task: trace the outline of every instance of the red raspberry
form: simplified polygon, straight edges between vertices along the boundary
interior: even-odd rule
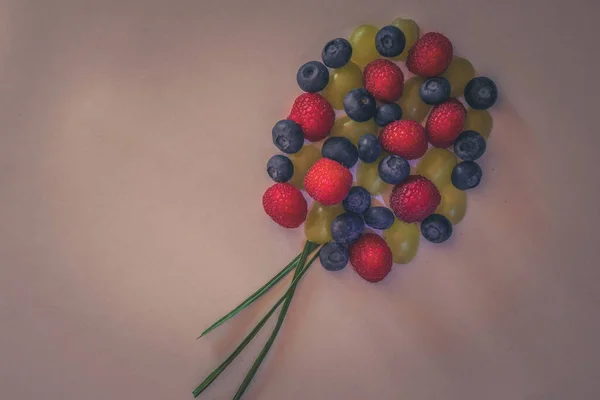
[[[395,186],[390,197],[390,207],[393,211],[396,217],[405,222],[409,223],[422,221],[436,210],[441,201],[441,196],[438,190],[433,183],[423,176],[417,175],[411,175],[403,182]]]
[[[368,64],[364,70],[364,74],[365,88],[378,100],[386,102],[395,102],[402,96],[404,85],[404,76],[401,70],[397,65],[390,61],[385,59],[378,59]]]
[[[414,45],[409,50],[406,62],[407,67],[410,72],[423,77],[432,77],[442,74],[449,66],[453,56],[453,46],[449,39],[440,33],[434,32],[429,32],[416,41]]]
[[[308,171],[304,179],[304,185],[307,192],[313,199],[324,205],[331,205],[341,203],[347,195],[352,185],[352,175],[348,168],[337,162],[326,158],[322,158],[315,163]]]
[[[304,137],[311,142],[318,141],[326,137],[332,129],[335,118],[335,113],[331,105],[318,93],[303,93],[295,99],[288,119],[297,123],[302,129],[304,133]]]
[[[425,129],[418,122],[410,120],[399,120],[391,123],[385,126],[380,133],[379,140],[383,149],[389,153],[401,156],[408,160],[418,159],[424,155],[428,147]]]
[[[383,280],[391,270],[393,259],[392,253],[386,242],[378,235],[371,233],[365,233],[357,241],[350,245],[349,250],[349,259],[355,271],[364,279],[374,283]]]
[[[295,228],[302,224],[305,220],[307,215],[307,203],[300,190],[288,183],[276,183],[265,191],[262,199],[264,211],[279,225],[286,228]]]
[[[443,148],[449,147],[463,130],[464,124],[466,117],[466,109],[459,100],[451,99],[443,103],[433,107],[427,119],[425,129],[428,140],[433,146]]]

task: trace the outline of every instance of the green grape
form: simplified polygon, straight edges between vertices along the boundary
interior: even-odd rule
[[[321,158],[321,152],[314,144],[303,146],[300,151],[290,156],[290,158],[294,166],[294,172],[290,182],[294,186],[300,189],[304,189],[304,177],[310,168],[317,160]]]
[[[340,204],[329,206],[325,206],[315,201],[312,206],[307,216],[304,228],[306,239],[317,244],[324,244],[332,240],[331,229],[331,224],[336,217],[344,212],[344,207]]]
[[[457,163],[457,159],[453,152],[446,149],[431,147],[419,161],[416,169],[416,173],[425,177],[431,181],[439,189],[450,183],[452,170]]]
[[[352,53],[351,60],[362,69],[369,63],[380,57],[375,46],[375,39],[379,29],[372,25],[361,25],[354,30],[349,39],[352,46]]]
[[[398,56],[393,58],[395,60],[400,60],[405,61],[407,57],[409,49],[412,47],[417,40],[419,36],[419,28],[415,21],[411,19],[397,18],[390,23],[401,30],[402,30],[405,36],[406,42],[405,48],[402,53]]]
[[[475,71],[473,66],[467,59],[454,56],[448,68],[442,75],[444,77],[450,82],[451,88],[451,97],[458,97],[463,96],[466,85],[475,75]]]
[[[392,251],[394,263],[403,264],[407,264],[416,256],[420,241],[420,230],[416,223],[406,223],[397,219],[396,219],[392,226],[386,230],[383,231],[382,236]]]
[[[385,191],[389,184],[380,179],[378,171],[378,166],[380,162],[387,154],[382,154],[375,162],[369,163],[359,162],[359,164],[356,173],[356,177],[357,185],[364,188],[373,195],[378,195]]]
[[[487,140],[489,136],[492,129],[493,123],[492,118],[490,114],[487,110],[476,110],[468,107],[464,128],[464,130],[473,130],[479,133]]]
[[[350,62],[342,67],[331,71],[329,81],[322,93],[323,97],[331,104],[334,109],[340,110],[344,109],[343,102],[345,96],[351,89],[363,87],[363,77],[361,69],[357,65],[352,62]]]
[[[398,102],[403,112],[402,119],[413,120],[421,123],[427,115],[431,107],[422,101],[419,93],[421,84],[424,82],[424,78],[416,76],[407,80],[405,83],[402,96]]]
[[[378,131],[378,127],[374,121],[374,119],[364,122],[359,122],[352,120],[347,116],[344,116],[335,120],[334,125],[330,133],[331,136],[338,136],[345,137],[351,141],[356,146],[360,137],[369,133],[377,136]]]
[[[467,201],[467,197],[466,192],[458,189],[450,183],[443,187],[440,191],[442,198],[441,202],[436,211],[436,213],[443,215],[449,219],[452,224],[457,224],[462,221],[466,213]]]

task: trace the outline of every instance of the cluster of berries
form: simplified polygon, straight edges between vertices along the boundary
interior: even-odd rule
[[[381,57],[369,63],[363,70],[364,86],[349,90],[343,101],[344,111],[349,118],[358,122],[374,120],[381,130],[363,135],[356,146],[345,137],[328,137],[322,145],[322,158],[315,162],[305,175],[304,188],[309,197],[323,205],[343,204],[345,212],[334,219],[330,228],[333,241],[323,246],[319,256],[322,264],[327,270],[341,270],[349,262],[361,277],[371,282],[380,281],[390,272],[393,261],[392,252],[388,245],[378,234],[364,232],[366,226],[379,230],[389,229],[396,218],[407,223],[419,223],[423,237],[433,243],[445,242],[452,235],[452,224],[446,217],[435,212],[441,201],[440,192],[432,182],[423,176],[411,174],[409,161],[421,158],[430,147],[451,148],[461,161],[452,169],[451,182],[458,190],[469,190],[479,185],[483,173],[476,161],[486,151],[486,141],[478,132],[463,129],[467,112],[462,102],[450,97],[451,86],[448,80],[440,75],[446,71],[453,57],[453,45],[443,34],[433,32],[425,34],[410,47],[406,61],[408,71],[425,79],[420,88],[422,102],[432,106],[424,126],[419,122],[402,118],[402,109],[396,102],[402,97],[404,86],[404,74],[398,65],[387,58],[397,57],[404,51],[406,43],[405,35],[398,27],[390,25],[379,30],[375,39],[375,47]],[[296,98],[287,118],[276,123],[272,130],[273,144],[285,154],[298,153],[306,141],[315,142],[325,139],[334,126],[335,113],[328,101],[318,93],[327,87],[329,80],[329,68],[341,68],[351,60],[352,46],[346,39],[338,38],[327,43],[322,51],[322,61],[311,61],[301,66],[297,73],[298,86],[305,92]],[[276,183],[263,194],[263,205],[266,212],[277,224],[287,228],[297,228],[307,217],[307,201],[299,189],[288,183],[294,173],[294,165],[286,155],[275,155],[268,161],[267,172]],[[389,199],[389,208],[371,205],[371,195],[362,187],[354,186],[351,169],[357,162],[374,163],[384,151],[387,155],[379,161],[378,172],[381,180],[394,186]],[[496,103],[498,93],[495,83],[487,77],[475,77],[469,81],[464,90],[464,100],[474,110],[486,110]]]

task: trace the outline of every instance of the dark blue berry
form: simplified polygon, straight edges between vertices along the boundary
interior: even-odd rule
[[[367,225],[373,228],[383,230],[391,227],[394,222],[394,215],[392,211],[386,207],[376,206],[377,207],[372,207],[367,210],[364,215],[364,220]]]
[[[442,77],[433,77],[425,80],[420,87],[420,96],[423,102],[429,105],[437,105],[442,103],[447,100],[450,96],[451,91],[451,87],[449,82],[446,78]]]
[[[351,58],[352,52],[352,47],[348,40],[342,38],[338,38],[330,41],[325,45],[322,51],[322,57],[323,63],[327,66],[331,68],[340,68],[347,64]]]
[[[425,218],[421,223],[420,229],[422,234],[425,239],[433,243],[441,243],[447,240],[451,237],[453,230],[452,224],[445,216],[438,214],[432,214]]]
[[[475,77],[465,86],[464,95],[466,101],[473,109],[480,110],[488,109],[494,105],[498,96],[498,91],[494,82],[489,77]]]
[[[365,134],[359,138],[358,143],[358,155],[361,160],[366,163],[371,163],[376,161],[379,157],[381,155],[382,149],[377,137],[371,134]]]
[[[269,160],[267,164],[267,171],[270,177],[276,182],[286,182],[290,180],[293,175],[294,167],[292,161],[287,157],[283,155],[273,155]]]
[[[329,137],[324,143],[322,147],[322,153],[323,157],[334,160],[349,168],[353,167],[358,160],[358,152],[356,147],[346,137]]]
[[[486,140],[477,132],[472,130],[468,130],[462,132],[457,138],[454,143],[454,151],[457,157],[466,161],[474,161],[480,158],[486,152]]]
[[[375,43],[377,51],[384,57],[395,57],[401,54],[405,47],[406,41],[404,33],[396,26],[388,25],[380,29],[377,34]]]
[[[410,174],[410,165],[407,160],[400,156],[394,155],[389,155],[381,160],[378,167],[379,177],[385,182],[391,184],[398,184],[404,181]]]
[[[357,88],[349,91],[344,98],[344,109],[349,118],[358,122],[365,122],[374,117],[376,112],[376,102],[372,95],[364,88]]]
[[[331,226],[331,231],[333,240],[339,243],[346,244],[352,243],[360,237],[364,229],[365,224],[363,218],[358,214],[351,212],[346,212],[335,218]]]
[[[327,86],[329,79],[329,71],[325,65],[317,61],[310,61],[300,67],[297,73],[297,82],[299,86],[303,91],[311,93],[319,92]]]
[[[343,206],[346,211],[353,212],[359,214],[363,213],[370,207],[371,203],[371,195],[367,190],[359,186],[355,186],[350,189],[349,193],[342,203]]]
[[[319,254],[319,258],[322,265],[326,270],[331,271],[337,271],[341,270],[346,267],[349,259],[348,249],[343,244],[331,242],[324,245],[321,249]]]
[[[400,106],[396,103],[386,103],[377,108],[375,116],[375,120],[376,124],[382,127],[390,123],[402,119],[402,110]]]
[[[457,189],[464,190],[468,190],[474,188],[479,185],[482,177],[482,170],[476,162],[472,161],[462,161],[455,166],[452,171],[451,175],[451,179],[452,183]]]
[[[285,119],[287,120],[281,120],[276,123],[272,129],[272,140],[276,147],[284,153],[291,154],[298,152],[302,148],[304,141],[304,134],[300,126],[293,121]]]

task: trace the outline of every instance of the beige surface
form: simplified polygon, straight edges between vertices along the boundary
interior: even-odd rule
[[[478,69],[497,79],[503,102],[492,112],[496,123],[484,163],[486,182],[469,196],[469,210],[452,243],[437,247],[424,245],[414,263],[396,268],[383,284],[367,285],[351,269],[332,275],[316,265],[301,285],[281,335],[246,399],[450,400],[589,399],[600,398],[598,379],[600,325],[597,308],[600,301],[597,230],[600,222],[597,155],[600,143],[597,123],[599,7],[594,1],[400,1],[234,1],[21,1],[0,1],[0,398],[13,400],[130,399],[189,399],[191,390],[233,347],[269,302],[263,301],[240,318],[198,342],[194,336],[279,270],[301,248],[302,232],[282,232],[263,215],[259,199],[269,182],[262,169],[274,149],[269,140],[271,124],[285,114],[296,93],[295,70],[303,62],[317,57],[326,39],[346,34],[361,22],[384,23],[399,15],[414,17],[426,30],[438,29],[453,39],[458,53],[469,57]],[[266,337],[264,333],[202,398],[230,399]]]

